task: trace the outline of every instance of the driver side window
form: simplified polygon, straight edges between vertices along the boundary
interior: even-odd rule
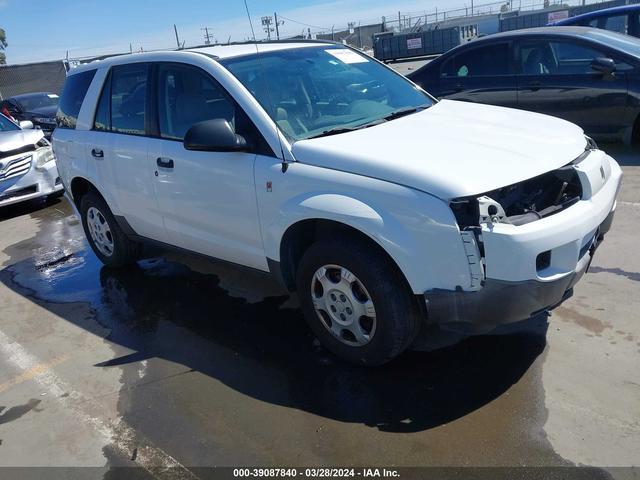
[[[207,74],[195,67],[177,64],[161,64],[158,70],[158,112],[160,135],[163,138],[182,141],[188,129],[195,124],[206,120],[222,118],[228,121],[235,130],[235,106],[227,97],[220,86]]]

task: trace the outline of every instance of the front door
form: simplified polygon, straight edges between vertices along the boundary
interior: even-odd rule
[[[237,133],[242,133],[247,120],[239,108],[217,82],[206,72],[194,66],[175,63],[164,63],[157,66],[157,110],[159,138],[150,142],[149,160],[154,162],[154,183],[157,196],[163,215],[169,243],[190,250],[225,260],[265,270],[267,266],[261,238],[254,180],[254,165],[257,154],[250,152],[207,152],[186,150],[183,145],[184,135],[193,124],[210,119],[221,118],[228,120]]]
[[[575,40],[539,38],[520,42],[519,54],[520,72],[518,76],[518,106],[522,109],[557,116],[581,126],[588,134],[603,137],[619,135],[629,122],[627,108],[628,94],[625,70],[628,66],[619,62],[617,71],[612,75],[597,72],[591,68],[592,61],[596,58],[602,57],[606,58],[612,56],[600,49]]]

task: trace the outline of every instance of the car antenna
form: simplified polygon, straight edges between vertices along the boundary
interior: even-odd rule
[[[246,0],[244,0],[244,4],[248,19],[256,52],[262,75],[260,76],[263,78],[265,90],[267,94],[269,103],[274,106],[271,95],[268,81],[266,77],[266,73],[263,67],[262,61],[256,38],[248,5]],[[273,120],[280,149],[282,162],[282,173],[286,172],[288,168],[288,162],[286,161],[284,151],[277,124],[275,120]]]

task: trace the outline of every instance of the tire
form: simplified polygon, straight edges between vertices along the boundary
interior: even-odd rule
[[[93,251],[103,264],[116,268],[125,266],[135,263],[139,256],[139,244],[130,240],[120,228],[104,199],[94,191],[90,191],[81,198],[80,212],[82,217],[82,223],[86,237]],[[101,226],[99,231],[95,226],[98,222]]]
[[[304,254],[299,264],[297,274],[297,290],[304,315],[311,329],[322,344],[333,353],[351,363],[371,366],[385,364],[406,350],[418,333],[421,324],[419,312],[412,293],[398,268],[365,241],[355,239],[350,241],[320,241],[312,245]]]

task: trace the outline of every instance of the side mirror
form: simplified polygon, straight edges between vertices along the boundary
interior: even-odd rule
[[[34,126],[32,122],[30,121],[20,121],[19,124],[20,128],[25,129],[34,129]]]
[[[189,128],[184,138],[183,144],[185,149],[197,151],[224,152],[245,151],[250,147],[244,137],[235,133],[227,120],[221,118],[203,121],[195,124]]]
[[[614,73],[616,69],[615,61],[610,58],[599,57],[594,59],[591,63],[591,68],[594,70],[603,74],[610,75]]]

